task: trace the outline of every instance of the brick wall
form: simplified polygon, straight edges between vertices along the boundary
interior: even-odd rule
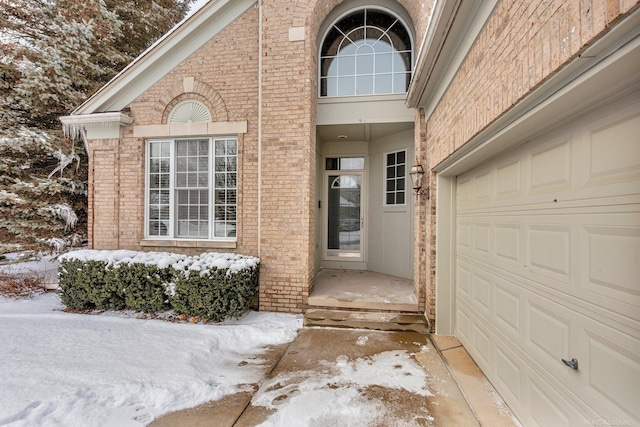
[[[119,230],[119,247],[139,250],[144,231],[144,183],[145,139],[133,137],[133,125],[146,125],[166,123],[169,111],[179,102],[186,99],[196,99],[202,102],[209,108],[214,121],[248,121],[248,133],[239,136],[238,232],[237,252],[253,255],[257,255],[257,144],[258,14],[256,8],[251,8],[178,66],[164,76],[148,90],[130,104],[130,115],[135,119],[134,124],[123,129],[123,136],[119,145],[120,181],[119,204],[120,215]],[[185,93],[183,79],[194,77],[193,92]],[[170,249],[187,253],[200,253],[205,249],[199,248]],[[145,247],[145,250],[168,250],[163,247]]]
[[[119,188],[118,181],[118,154],[117,150],[118,140],[90,140],[89,151],[90,166],[88,180],[91,190],[88,199],[88,226],[89,246],[97,249],[112,249],[118,246],[118,212],[117,208]]]
[[[129,105],[129,115],[135,119],[132,126],[125,127],[119,145],[111,144],[110,158],[104,153],[94,157],[95,179],[110,176],[109,186],[93,185],[89,199],[95,200],[93,233],[92,246],[107,249],[123,248],[139,250],[144,228],[144,139],[133,136],[133,125],[150,125],[165,123],[168,113],[177,102],[192,97],[206,104],[216,121],[248,121],[248,132],[239,138],[238,244],[235,251],[261,257],[260,309],[276,311],[301,312],[305,309],[314,271],[315,236],[316,166],[317,48],[318,31],[322,21],[341,0],[263,0],[263,37],[258,37],[259,8],[251,8],[181,64],[167,74]],[[262,157],[260,242],[258,242],[258,68],[259,42],[262,42]],[[414,19],[417,46],[422,39],[433,0],[399,0]],[[289,41],[290,27],[305,27],[305,40]],[[194,93],[184,94],[183,79],[193,77]],[[182,253],[198,253],[198,249],[181,248]],[[424,307],[424,286],[419,286],[421,301]],[[146,250],[167,250],[163,248],[145,247]],[[100,146],[101,141],[92,141],[92,147]],[[423,273],[416,284],[424,284]]]
[[[301,1],[263,0],[263,31],[263,140],[261,257],[263,261],[262,282],[260,297],[262,309],[302,312],[306,307],[314,270],[315,237],[316,148],[315,131],[317,96],[317,44],[319,27],[327,16],[341,1],[336,0]],[[432,0],[414,1],[399,1],[414,18],[418,41],[426,29],[427,12],[433,4]],[[305,27],[306,37],[305,41],[289,41],[288,30],[292,27]]]
[[[538,0],[529,2],[505,1],[500,2],[433,114],[428,120],[429,165],[433,167],[445,159],[485,127],[547,79],[605,32],[623,15],[638,5],[637,1]]]
[[[637,8],[639,1],[538,0],[529,2],[515,1],[500,1],[433,113],[427,120],[427,156],[429,168],[433,168],[448,157],[570,61],[612,27],[622,16]],[[429,270],[435,272],[435,197],[432,197],[428,214]],[[435,295],[435,274],[429,274],[427,295]],[[429,296],[429,316],[433,319],[434,300]],[[432,187],[436,184],[432,178]]]

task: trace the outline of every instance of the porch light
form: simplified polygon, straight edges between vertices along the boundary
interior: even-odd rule
[[[422,180],[425,174],[423,166],[419,162],[417,158],[409,172],[412,182],[413,189],[416,196],[422,196],[426,199],[430,198],[429,197],[429,187],[422,188]]]

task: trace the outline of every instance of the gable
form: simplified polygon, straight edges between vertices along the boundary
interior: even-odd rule
[[[166,74],[256,3],[256,0],[213,0],[189,18],[179,24],[144,52],[108,83],[75,110],[72,114],[77,115],[120,111],[136,98],[143,93]]]

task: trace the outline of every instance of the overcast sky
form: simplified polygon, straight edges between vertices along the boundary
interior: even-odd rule
[[[201,8],[204,4],[208,2],[210,0],[197,0],[192,6],[188,14],[188,16],[189,16],[194,13]]]

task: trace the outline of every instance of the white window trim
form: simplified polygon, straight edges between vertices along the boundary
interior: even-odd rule
[[[407,189],[409,184],[408,175],[408,156],[409,150],[406,148],[400,148],[402,149],[393,150],[383,153],[383,185],[382,189],[383,205],[385,207],[400,207],[407,206],[409,193]],[[388,168],[387,158],[388,154],[398,153],[403,151],[405,154],[405,171],[404,178],[405,182],[404,195],[404,203],[400,203],[388,204],[387,201],[387,166]]]
[[[208,162],[210,183],[208,187],[209,199],[209,238],[203,238],[175,237],[176,216],[175,193],[175,142],[179,140],[197,139],[193,137],[153,138],[145,140],[145,158],[144,231],[141,246],[174,246],[197,247],[212,247],[212,243],[217,246],[228,248],[235,248],[238,236],[238,184],[240,180],[239,161],[239,138],[235,135],[225,136],[218,135],[199,137],[209,141],[209,158]],[[231,139],[236,141],[236,233],[236,237],[215,237],[215,203],[214,199],[215,191],[215,141]],[[170,208],[168,236],[149,235],[149,211],[150,199],[149,195],[150,185],[150,144],[156,142],[170,142],[171,172],[169,176],[169,204]]]

